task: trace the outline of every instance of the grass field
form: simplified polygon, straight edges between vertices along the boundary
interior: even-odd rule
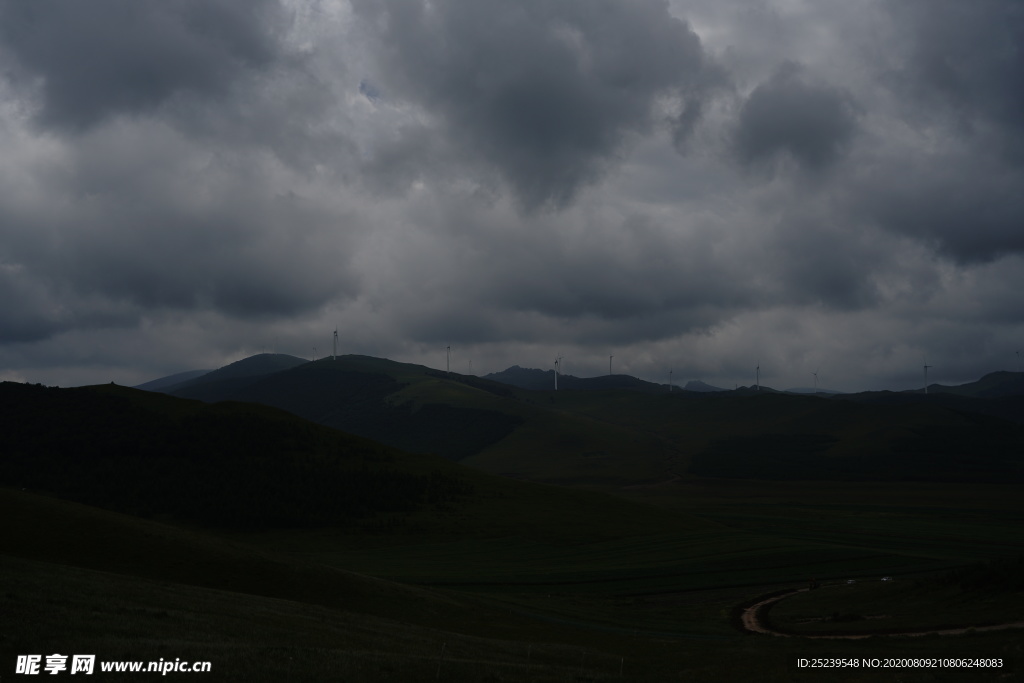
[[[664,450],[639,451],[635,465],[620,457],[595,475],[571,464],[581,453],[545,465],[543,448],[522,458],[582,485],[568,488],[496,477],[435,456],[405,454],[363,440],[329,434],[271,409],[259,408],[267,423],[259,438],[288,446],[281,462],[313,462],[331,477],[378,468],[390,476],[448,482],[458,494],[422,499],[398,513],[381,507],[335,523],[224,525],[165,513],[143,518],[10,487],[0,489],[0,677],[12,677],[17,654],[94,653],[107,660],[209,659],[216,669],[202,680],[249,681],[725,681],[919,681],[1020,680],[1024,631],[974,632],[958,636],[837,641],[746,635],[736,626],[739,607],[766,593],[806,586],[811,577],[830,586],[782,600],[768,612],[774,624],[806,634],[981,624],[1021,619],[1022,597],[1011,586],[989,591],[972,564],[1024,555],[1024,501],[1018,484],[860,481],[822,482],[698,478],[684,472],[649,478],[639,473],[672,467]],[[1002,657],[1009,667],[999,671],[854,670],[808,671],[795,666],[798,658],[826,657]],[[190,425],[199,424],[216,439],[222,424],[235,429],[249,409],[238,405],[208,406],[106,386],[101,392]],[[165,469],[148,470],[141,464],[124,469],[125,484],[141,490]],[[246,462],[243,454],[208,471],[230,477]],[[562,407],[576,420],[603,420],[602,415],[574,413],[568,391]],[[565,436],[524,432],[522,447]],[[631,428],[626,410],[607,435]],[[594,394],[612,413],[619,398]],[[118,456],[131,463],[135,446],[128,444]],[[257,480],[264,491],[284,484]]]
[[[795,669],[796,658],[840,654],[847,657],[996,656],[1020,662],[1021,634],[1008,632],[907,640],[817,641],[740,635],[729,620],[736,605],[758,594],[802,583],[810,564],[845,575],[853,562],[874,573],[904,557],[906,571],[922,576],[942,542],[934,538],[926,555],[897,555],[838,545],[830,555],[822,545],[729,529],[716,520],[701,526],[688,516],[682,528],[641,537],[597,538],[575,545],[555,542],[557,529],[544,536],[439,540],[405,536],[381,538],[374,543],[330,531],[233,535],[233,539],[127,517],[28,493],[4,490],[0,499],[5,520],[3,548],[17,548],[19,557],[3,556],[2,648],[11,667],[14,653],[93,652],[109,659],[187,658],[214,662],[218,672],[206,680],[482,681],[689,680],[993,680],[980,674],[945,676],[912,671],[842,671],[819,677]],[[937,608],[943,602],[922,598],[920,609],[940,622],[973,615],[966,603],[944,618]],[[909,574],[892,584],[858,582],[865,589],[897,589],[914,586]],[[794,598],[777,605],[779,618],[809,611]],[[974,510],[1009,504],[990,491]],[[922,516],[922,501],[942,492],[918,492],[912,507]],[[728,499],[719,497],[712,513],[721,518]],[[401,579],[409,584],[368,578],[362,572]],[[313,553],[329,538],[334,538],[331,553]],[[965,553],[962,538],[947,555]],[[788,532],[800,531],[791,520]]]
[[[876,578],[851,584],[841,583],[825,586],[815,591],[803,592],[778,602],[768,611],[772,628],[788,633],[812,635],[825,633],[834,634],[873,632],[910,632],[969,626],[979,627],[1024,620],[1024,594],[1020,591],[966,591],[956,586],[937,586],[928,581],[899,579],[884,582]]]
[[[1024,441],[1012,420],[993,417],[991,401],[961,397],[953,404],[900,395],[894,404],[887,396],[841,399],[767,392],[761,394],[676,392],[652,393],[625,389],[584,391],[528,391],[471,376],[443,373],[420,366],[364,356],[348,355],[304,364],[253,379],[240,386],[197,380],[182,394],[213,401],[227,399],[258,402],[278,407],[316,422],[378,440],[407,451],[440,454],[490,473],[563,485],[625,486],[667,481],[687,473],[710,477],[794,480],[1022,482]]]
[[[804,572],[778,566],[776,581],[758,582],[757,562],[807,551],[807,545],[756,545],[757,538],[696,527],[634,540],[595,541],[576,546],[508,539],[423,543],[411,538],[389,538],[369,549],[365,540],[348,539],[350,566],[415,582],[414,568],[430,566],[430,581],[447,585],[418,587],[371,579],[314,561],[299,549],[314,545],[312,535],[288,548],[283,533],[225,541],[202,531],[146,521],[7,489],[0,496],[5,520],[3,547],[21,555],[0,557],[2,578],[3,650],[10,668],[14,653],[63,651],[96,653],[108,659],[188,658],[210,660],[218,670],[204,680],[395,681],[436,680],[491,681],[836,680],[994,680],[981,674],[947,676],[910,671],[844,671],[816,677],[795,667],[797,657],[836,655],[859,657],[969,655],[1001,656],[1020,662],[1020,633],[971,634],[959,637],[857,641],[814,641],[741,635],[729,621],[734,607],[742,601],[780,587],[799,585]],[[672,564],[707,567],[700,582],[693,575],[652,575]],[[864,590],[912,588],[911,578],[891,584],[858,582]],[[779,617],[808,610],[795,599],[778,603]],[[938,618],[935,600],[922,599],[920,607]],[[548,572],[560,567],[564,584],[552,584]],[[518,578],[498,570],[511,563],[518,567]],[[480,583],[490,570],[495,583]],[[332,562],[343,564],[340,548]]]

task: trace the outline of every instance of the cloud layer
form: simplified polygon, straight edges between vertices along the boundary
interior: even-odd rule
[[[724,386],[750,383],[755,364],[772,386],[808,385],[817,369],[821,385],[841,389],[916,386],[926,356],[936,381],[966,381],[993,369],[1014,369],[1024,330],[1017,293],[1024,282],[1024,98],[1020,42],[1024,13],[1013,0],[843,3],[595,1],[211,2],[0,0],[0,365],[0,377],[64,384],[115,380],[132,383],[269,349],[306,356],[325,352],[338,325],[345,350],[440,365],[452,344],[458,370],[485,373],[513,365],[545,367],[560,352],[572,374],[600,374],[613,353],[618,370],[655,380],[697,378]]]
[[[552,3],[533,0],[511,4],[500,0],[421,2],[357,2],[355,6],[388,92],[421,109],[432,119],[432,131],[445,137],[465,161],[500,174],[526,209],[568,206],[582,186],[596,183],[610,171],[618,155],[625,153],[630,137],[649,133],[656,119],[655,110],[661,100],[677,100],[678,111],[666,113],[667,122],[682,139],[694,124],[709,90],[722,78],[705,53],[699,38],[684,21],[670,15],[665,4],[647,0],[629,3],[607,0]]]

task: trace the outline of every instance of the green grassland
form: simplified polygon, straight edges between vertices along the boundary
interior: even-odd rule
[[[844,656],[848,657],[1001,656],[1010,661],[1021,656],[1019,634],[975,634],[951,638],[825,642],[741,635],[729,626],[729,610],[736,602],[770,587],[755,586],[637,595],[495,593],[485,590],[419,588],[361,576],[191,530],[106,512],[26,492],[3,490],[0,495],[5,520],[3,548],[18,550],[18,556],[0,555],[2,633],[0,653],[11,668],[14,654],[39,652],[94,653],[103,659],[155,660],[162,657],[212,661],[215,671],[204,680],[397,681],[434,680],[474,681],[735,680],[742,678],[768,681],[823,680],[794,670],[796,657]],[[842,671],[826,680],[992,680],[983,676],[934,677],[907,670],[886,672]]]
[[[904,617],[919,624],[1019,619],[1019,603],[969,589],[954,600],[942,577],[977,562],[1024,555],[1024,505],[1018,484],[984,482],[755,480],[698,477],[685,471],[692,450],[708,446],[727,425],[724,411],[751,409],[753,424],[737,427],[739,435],[794,429],[781,402],[718,404],[639,394],[637,402],[605,391],[586,396],[526,392],[427,374],[409,365],[384,397],[412,414],[443,394],[453,410],[507,411],[523,421],[508,435],[460,462],[430,454],[413,454],[305,422],[277,409],[237,403],[208,404],[111,386],[66,390],[5,384],[0,389],[8,446],[0,455],[0,664],[0,675],[13,672],[13,654],[92,650],[110,659],[209,658],[219,670],[210,680],[480,681],[689,680],[992,680],[990,676],[911,671],[845,671],[817,677],[793,668],[796,657],[1000,656],[1021,662],[1021,632],[976,633],[942,638],[829,641],[745,635],[734,625],[738,606],[771,591],[856,578],[864,590],[906,590]],[[796,404],[818,429],[848,439],[886,423],[875,412],[830,426],[814,398]],[[522,455],[519,475],[579,484],[568,488],[489,475],[512,462],[517,447]],[[830,605],[801,606],[802,595],[778,603],[771,614],[807,620]],[[600,457],[560,439],[595,426]],[[367,358],[337,373],[373,373],[386,363]],[[864,594],[864,604],[894,596]],[[897,577],[891,586],[876,581],[885,574]],[[604,470],[583,466],[604,459]],[[831,587],[813,593],[822,601]]]
[[[827,481],[831,480],[1024,482],[1024,435],[1014,421],[986,414],[994,409],[991,399],[944,396],[928,401],[913,395],[860,399],[791,395],[773,392],[715,393],[633,391],[628,389],[584,391],[528,391],[479,378],[366,356],[345,355],[245,379],[244,385],[227,388],[217,381],[192,380],[179,394],[211,401],[230,399],[268,404],[314,421],[416,453],[435,453],[490,473],[563,485],[617,487],[671,480],[682,474],[722,478]],[[996,412],[1014,410],[1009,402]]]
[[[954,411],[944,407],[919,402],[888,406],[810,396],[767,394],[757,396],[692,394],[687,392],[655,394],[597,391],[550,394],[552,405],[561,412],[629,431],[660,442],[662,458],[662,478],[687,472],[703,477],[782,480],[915,481],[1020,481],[1024,475],[1024,440],[1016,423],[986,415]],[[616,455],[624,461],[641,461],[636,449],[624,449]],[[636,470],[635,481],[641,483],[648,472]],[[500,447],[500,443],[484,451],[484,455]]]
[[[1011,619],[1024,622],[1024,562],[1018,558],[1003,558],[919,579],[878,579],[828,585],[816,590],[800,593],[780,601],[771,607],[768,616],[771,628],[789,633],[811,635],[824,633],[837,634],[872,632],[911,632],[924,630],[953,629],[967,625],[977,628],[1005,623]]]

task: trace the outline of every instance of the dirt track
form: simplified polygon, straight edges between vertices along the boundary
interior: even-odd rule
[[[986,626],[966,626],[948,629],[893,633],[872,633],[841,635],[798,635],[783,633],[766,628],[760,621],[759,616],[760,611],[769,605],[801,592],[807,592],[809,588],[801,588],[763,600],[745,609],[742,614],[742,625],[748,632],[784,637],[796,637],[814,639],[862,639],[881,636],[896,637],[910,637],[930,635],[952,635],[963,634],[970,630],[977,632],[984,632],[1024,627],[1024,621],[1020,621]]]

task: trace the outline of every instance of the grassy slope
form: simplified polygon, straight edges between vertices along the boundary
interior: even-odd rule
[[[6,519],[18,521],[1,529],[3,547],[33,560],[0,556],[2,622],[0,634],[0,672],[12,674],[14,654],[38,652],[97,653],[101,659],[155,660],[162,657],[212,661],[215,673],[203,678],[216,681],[431,680],[482,681],[673,680],[817,680],[813,677],[793,679],[795,657],[1013,656],[1020,642],[1017,633],[909,641],[822,642],[738,636],[727,627],[728,607],[758,588],[607,598],[574,594],[489,596],[485,594],[418,589],[362,577],[211,538],[197,532],[129,518],[27,493],[0,490],[0,508]],[[837,672],[827,680],[940,680],[905,671]],[[961,673],[954,680],[988,680]]]
[[[259,534],[260,542],[310,560],[425,583],[505,585],[537,591],[553,585],[580,585],[587,591],[605,594],[750,585],[858,573],[887,573],[929,569],[993,555],[979,546],[979,538],[1008,538],[1012,529],[986,516],[962,526],[963,548],[955,549],[949,534],[934,531],[951,528],[948,519],[916,516],[901,508],[879,520],[878,529],[907,527],[907,534],[871,533],[862,516],[864,500],[839,513],[806,502],[786,508],[706,501],[699,508],[682,507],[689,496],[681,487],[634,489],[630,494],[643,504],[625,504],[598,494],[493,478],[436,457],[391,453],[388,467],[415,476],[435,472],[469,487],[473,494],[442,505],[422,505],[383,537],[368,526],[355,536],[352,529],[331,527]],[[148,409],[175,416],[199,410],[230,415],[253,408],[205,405],[106,385],[91,391],[125,397]],[[751,421],[751,430],[778,423],[781,402],[774,397],[754,399],[759,421]],[[654,410],[630,411],[614,406],[619,396],[595,394],[618,419],[662,419]],[[696,413],[690,423],[704,424],[721,415],[701,400],[678,403]],[[436,395],[435,377],[409,384],[400,400],[415,402],[417,390]],[[440,387],[462,397],[481,391],[455,382],[443,382]],[[580,397],[566,391],[554,406],[570,412]],[[263,407],[253,409],[287,423],[291,418]],[[805,399],[800,404],[812,409],[830,402]],[[648,503],[677,509],[670,515],[653,508]],[[523,412],[541,409],[520,401]],[[663,402],[664,410],[679,410],[676,404]],[[764,491],[764,485],[749,484],[750,491]],[[503,398],[483,391],[488,401]],[[410,365],[406,371],[414,375],[419,369]],[[380,361],[365,359],[369,367]]]
[[[436,452],[490,473],[560,484],[615,487],[669,480],[688,471],[704,476],[791,479],[861,479],[1018,480],[1024,477],[1021,436],[1010,422],[964,412],[979,399],[962,398],[955,406],[904,395],[893,406],[847,397],[843,400],[773,393],[704,395],[691,392],[646,393],[631,391],[527,391],[476,378],[375,358],[351,355],[304,364],[264,378],[242,389],[213,391],[207,398],[235,398],[272,404],[321,423],[361,434],[413,452]],[[194,390],[214,390],[199,383]],[[970,448],[983,455],[978,463]]]
[[[21,641],[5,635],[3,651],[38,651],[33,644],[43,638],[57,652],[81,638],[126,658],[180,656],[179,647],[252,673],[234,680],[324,680],[326,671],[345,671],[349,680],[414,680],[435,675],[439,641],[449,648],[449,680],[534,680],[617,679],[619,660],[639,680],[666,680],[685,670],[692,680],[744,677],[790,681],[789,658],[839,650],[857,656],[904,656],[950,651],[950,641],[865,645],[794,643],[737,637],[727,622],[731,606],[754,594],[807,579],[922,571],[992,556],[1020,544],[1020,510],[1013,487],[880,484],[815,484],[685,480],[677,484],[629,489],[639,502],[630,504],[596,493],[497,479],[433,457],[401,455],[400,466],[416,472],[440,471],[473,483],[473,495],[448,506],[421,506],[401,533],[352,535],[342,528],[221,533],[219,538],[18,492],[4,492],[1,548],[22,558],[3,562],[5,601],[3,614],[21,615]],[[125,395],[150,409],[182,415],[208,408],[162,396],[105,387],[90,390]],[[983,642],[954,641],[958,657],[977,647],[992,655],[1020,644],[1008,635],[985,635]],[[450,591],[409,587],[354,574],[345,569],[448,587]],[[302,675],[282,675],[300,659]],[[65,566],[87,567],[90,571],[69,573]],[[197,622],[210,626],[190,636]],[[220,406],[228,414],[247,407]]]
[[[976,381],[961,385],[950,386],[940,385],[930,385],[929,390],[933,393],[951,393],[965,396],[986,397],[1017,395],[1024,393],[1024,373],[1019,372],[997,371],[986,375]]]
[[[629,431],[658,445],[645,451],[614,446],[611,460],[625,468],[632,466],[633,483],[647,483],[654,452],[659,456],[658,467],[663,480],[689,471],[707,476],[780,479],[910,480],[919,478],[953,481],[968,479],[987,481],[1020,480],[1024,473],[1023,444],[1020,431],[1011,422],[922,403],[884,406],[821,398],[772,394],[757,396],[703,396],[683,393],[656,395],[621,392],[560,392],[547,398],[560,412]],[[466,462],[494,471],[517,459],[516,451],[499,443]],[[582,465],[563,457],[554,463],[536,467],[530,473],[569,483]],[[809,440],[822,446],[802,453]],[[530,462],[543,460],[538,453]]]
[[[873,581],[827,585],[816,591],[801,593],[780,602],[769,611],[772,628],[802,634],[870,632],[874,630],[898,631],[905,630],[954,628],[968,626],[976,627],[1022,620],[1019,615],[1024,614],[1024,594],[1020,591],[965,591],[956,586],[937,586],[927,582],[909,580]]]
[[[219,674],[211,680],[322,680],[344,673],[347,680],[378,680],[382,674],[398,674],[403,681],[434,675],[442,643],[447,651],[446,679],[481,680],[481,672],[508,671],[518,679],[565,680],[589,640],[571,628],[539,622],[469,596],[411,587],[278,556],[193,531],[136,519],[30,493],[0,489],[0,513],[9,523],[0,528],[0,545],[12,555],[0,555],[0,572],[5,590],[0,599],[5,627],[18,624],[17,630],[0,629],[1,672],[13,674],[13,654],[39,652],[97,653],[103,659],[157,659],[161,657],[213,661]],[[525,670],[526,647],[532,647],[532,673]],[[610,671],[612,662],[599,656],[596,661]]]
[[[825,534],[790,539],[782,550],[775,541],[766,541],[764,528],[726,529],[736,515],[714,519],[675,514],[668,516],[647,506],[618,503],[601,495],[491,478],[441,459],[388,451],[387,468],[418,477],[434,471],[467,487],[473,494],[443,505],[422,506],[403,520],[405,526],[389,536],[351,536],[351,530],[328,533],[345,538],[335,546],[325,541],[323,531],[285,532],[291,550],[312,553],[318,561],[333,561],[355,547],[363,553],[355,558],[377,572],[391,560],[381,560],[360,546],[415,543],[417,562],[402,570],[403,577],[434,581],[449,580],[447,565],[459,566],[463,575],[494,583],[528,575],[531,582],[604,581],[620,587],[659,575],[659,584],[680,587],[707,586],[709,576],[722,583],[756,583],[785,578],[788,571],[831,573],[837,564],[878,550],[820,552],[833,541]],[[85,392],[122,399],[144,413],[181,417],[199,413],[227,419],[250,413],[287,425],[299,422],[270,409],[225,404],[212,406],[111,386],[54,394],[89,400]],[[719,572],[722,551],[746,556],[752,566],[780,568],[767,575],[745,576],[751,572]],[[418,390],[437,395],[437,378],[410,382],[399,400],[415,402]],[[460,397],[482,392],[485,400],[499,401],[503,398],[460,383],[443,382],[440,387]],[[892,548],[879,556],[878,566],[902,565],[903,548]],[[349,439],[345,448],[380,450],[367,442]],[[630,558],[627,564],[636,570],[635,576],[623,575],[622,558]],[[541,409],[522,401],[516,404],[524,413]],[[557,400],[568,404],[579,398],[568,392]],[[762,410],[764,421],[777,418],[770,411]],[[413,365],[404,369],[412,375],[420,371]],[[588,559],[597,555],[608,559],[605,563]],[[705,409],[705,402],[690,402],[696,408]],[[538,566],[548,575],[538,580]],[[619,409],[617,415],[629,417],[629,411]],[[491,552],[490,547],[501,547],[505,553]],[[246,467],[243,459],[229,466]],[[633,415],[649,415],[651,411],[634,411]],[[291,430],[301,435],[308,426]],[[368,367],[380,361],[364,359]],[[593,550],[583,550],[589,544],[597,544]],[[608,403],[619,397],[607,395]]]
[[[552,410],[549,394],[520,391],[489,381],[458,375],[447,376],[420,366],[367,357],[350,355],[303,365],[240,387],[196,384],[188,391],[207,400],[235,399],[256,401],[279,407],[317,422],[363,435],[413,452],[436,452],[454,459],[473,458],[473,465],[487,471],[530,478],[556,480],[565,469],[580,470],[571,477],[576,480],[631,481],[661,476],[660,457],[646,455],[658,448],[656,439],[585,416]],[[428,418],[417,419],[420,411],[435,411]]]
[[[193,530],[110,512],[34,493],[0,488],[0,514],[6,522],[0,529],[1,546],[7,554],[28,559],[217,589],[280,598],[415,619],[416,615],[442,610],[451,600],[426,591],[336,569],[277,558],[250,547]]]

